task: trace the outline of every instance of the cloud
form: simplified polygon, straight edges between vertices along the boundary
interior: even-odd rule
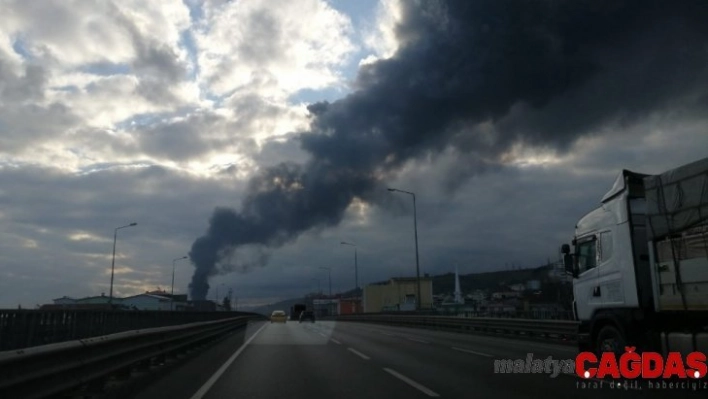
[[[400,0],[383,0],[378,3],[376,10],[376,18],[375,22],[367,26],[364,31],[363,38],[364,44],[373,53],[368,55],[360,61],[359,65],[373,64],[376,61],[389,58],[393,56],[399,47],[399,39],[396,35],[396,26],[400,24],[402,16],[401,11],[403,7]]]
[[[163,287],[170,282],[172,259],[186,253],[191,241],[204,227],[203,216],[226,198],[239,198],[243,187],[231,180],[227,184],[218,180],[201,179],[181,172],[160,167],[126,167],[96,168],[96,173],[76,174],[57,169],[24,165],[16,167],[0,167],[0,207],[3,211],[3,227],[0,231],[0,263],[4,276],[0,285],[2,306],[17,306],[15,300],[24,304],[47,303],[50,299],[64,295],[80,296],[108,292],[109,280],[105,278],[106,269],[110,269],[114,228],[135,221],[139,226],[119,231],[116,266],[125,272],[115,283],[114,289],[121,295],[140,293],[138,285],[125,285],[128,280],[140,281],[140,287],[151,289],[158,285]],[[187,262],[181,262],[175,291],[184,293],[189,275]],[[19,281],[24,276],[32,280],[32,286]]]
[[[164,163],[202,175],[218,164],[237,163],[242,170],[253,170],[251,157],[257,153],[261,140],[303,129],[307,123],[305,106],[290,103],[291,95],[302,89],[324,89],[341,81],[337,69],[354,47],[349,37],[351,28],[348,18],[320,1],[310,1],[284,9],[265,2],[212,3],[184,3],[175,0],[138,7],[138,2],[112,2],[78,6],[71,2],[50,2],[41,9],[19,2],[3,3],[7,20],[0,32],[1,97],[8,105],[0,109],[0,154],[13,162],[29,162],[75,170],[102,160],[124,163],[146,160],[156,164]],[[49,17],[49,13],[56,16],[51,23],[39,24],[35,22]],[[217,89],[210,82],[215,79],[223,83],[225,90]],[[244,24],[251,27],[246,32],[238,27]],[[237,80],[248,75],[246,84]],[[273,30],[282,33],[273,37]]]
[[[187,8],[180,2],[153,4],[140,8],[125,2],[84,3],[68,2],[47,2],[40,8],[25,2],[5,2],[1,5],[4,21],[0,35],[0,73],[0,100],[4,104],[0,111],[0,154],[19,162],[30,161],[51,164],[61,158],[67,168],[82,162],[71,156],[74,148],[86,145],[94,138],[81,136],[92,130],[111,129],[117,123],[136,114],[172,110],[176,105],[198,101],[186,78],[186,56],[180,45],[180,31],[190,26]],[[94,154],[89,157],[99,157],[106,154]],[[42,151],[36,150],[40,142]]]
[[[363,66],[357,80],[357,91],[340,100],[310,105],[312,120],[309,131],[297,136],[302,148],[313,157],[307,164],[280,164],[254,175],[241,210],[218,209],[212,216],[208,232],[194,242],[190,256],[197,267],[190,288],[197,299],[206,296],[208,276],[216,274],[224,253],[231,253],[246,245],[259,245],[269,249],[284,246],[306,231],[339,225],[353,199],[386,205],[382,192],[388,182],[410,162],[452,150],[470,157],[463,178],[515,160],[509,154],[519,146],[565,152],[580,138],[604,128],[617,128],[633,124],[654,113],[682,109],[695,110],[708,91],[708,70],[703,43],[707,37],[701,18],[708,10],[691,3],[647,5],[640,3],[607,4],[605,8],[592,4],[531,3],[510,8],[504,1],[402,3],[401,22],[396,28],[399,47],[394,57]],[[660,49],[662,57],[649,57],[650,50]],[[660,24],[665,28],[660,35],[653,28]]]
[[[358,243],[361,283],[412,274],[414,264],[410,197],[386,193],[387,186],[416,191],[423,272],[450,272],[453,260],[469,270],[492,270],[510,262],[532,266],[554,254],[559,243],[568,241],[574,221],[597,202],[622,167],[653,174],[706,155],[706,115],[705,9],[689,3],[646,4],[638,2],[514,4],[496,1],[383,2],[377,11],[372,2],[342,3],[308,0],[300,2],[228,1],[101,2],[46,1],[40,8],[26,1],[0,3],[0,215],[0,305],[45,303],[52,297],[107,293],[113,227],[135,220],[140,225],[119,235],[116,292],[124,296],[169,283],[172,259],[187,253],[201,233],[214,252],[215,268],[207,271],[209,286],[233,287],[243,302],[299,295],[327,277],[318,266],[333,266],[334,291],[353,287],[352,249],[339,246],[341,239]],[[184,291],[195,268],[188,262],[177,262],[177,290]],[[226,218],[210,227],[208,217],[216,206]],[[352,83],[356,65],[370,54]]]
[[[256,87],[265,98],[282,99],[302,89],[320,89],[336,84],[342,80],[335,71],[355,48],[351,38],[351,26],[348,18],[321,1],[313,0],[305,0],[297,2],[260,1],[216,3],[204,4],[205,28],[196,35],[199,52],[200,74],[208,89],[216,95],[223,95],[250,87]]]

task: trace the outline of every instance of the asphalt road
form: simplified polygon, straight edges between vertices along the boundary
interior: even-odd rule
[[[211,355],[195,358],[182,368],[167,375],[153,387],[146,390],[142,397],[153,397],[157,393],[173,398],[367,398],[524,398],[572,397],[577,398],[670,398],[692,396],[706,397],[708,386],[700,385],[695,392],[690,386],[658,389],[645,384],[631,387],[611,385],[607,382],[582,381],[573,374],[524,373],[512,374],[495,372],[495,360],[509,359],[526,361],[530,353],[533,359],[545,361],[549,356],[556,360],[572,360],[577,352],[571,347],[551,343],[523,341],[496,337],[470,335],[360,323],[321,321],[313,324],[292,322],[284,324],[257,323],[250,326],[239,341],[227,341],[213,349]],[[198,370],[198,376],[185,370]],[[179,393],[173,388],[176,384],[180,385]],[[697,384],[707,384],[705,379]]]

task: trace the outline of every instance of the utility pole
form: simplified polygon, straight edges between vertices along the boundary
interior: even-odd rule
[[[116,250],[117,234],[118,230],[135,226],[138,224],[134,222],[127,225],[115,228],[114,231],[114,237],[113,250],[111,270],[110,290],[109,299],[109,304],[112,310],[113,300],[113,285],[114,279],[115,257]]]
[[[346,245],[355,247],[354,248],[354,253],[355,279],[355,292],[358,297],[358,291],[359,287],[358,280],[358,262],[357,257],[358,259],[357,252],[357,247],[355,244],[343,241],[342,240],[341,245]]]
[[[413,192],[405,191],[392,188],[388,188],[388,191],[393,192],[398,192],[407,194],[411,195],[413,200],[414,220],[414,228],[415,246],[416,268],[417,292],[416,308],[419,312],[421,309],[421,304],[422,300],[421,293],[421,283],[420,278],[419,257],[418,245],[417,222],[416,197]]]

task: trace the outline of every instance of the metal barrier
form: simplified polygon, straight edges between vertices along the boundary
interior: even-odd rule
[[[245,327],[250,320],[262,319],[262,316],[242,316],[215,321],[201,322],[184,325],[123,332],[105,336],[64,342],[11,351],[0,352],[0,398],[37,398],[52,397],[68,390],[74,390],[96,381],[100,382],[110,375],[121,372],[130,374],[132,365],[148,362],[152,359],[160,359],[213,339],[230,331]]]
[[[477,318],[481,317],[496,318],[532,319],[535,320],[564,320],[571,321],[574,319],[574,315],[572,311],[558,311],[536,310],[532,310],[528,311],[501,312],[489,312],[491,311],[482,312],[466,311],[445,313],[447,312],[439,312],[438,315],[452,317],[462,317]]]
[[[471,318],[438,316],[363,314],[357,315],[344,315],[337,317],[337,321],[350,321],[379,323],[399,326],[420,327],[463,332],[477,332],[510,334],[575,342],[577,338],[578,323],[574,321],[556,320],[544,320],[501,318]]]
[[[57,310],[0,310],[0,351],[10,350],[111,334],[126,331],[150,328],[180,325],[190,323],[225,319],[240,316],[252,316],[254,313],[237,312],[143,311],[107,310]]]

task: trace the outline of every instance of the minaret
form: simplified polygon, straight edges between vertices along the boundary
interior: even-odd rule
[[[456,304],[463,304],[464,302],[462,297],[462,293],[460,287],[458,268],[457,264],[456,266],[455,279],[455,286],[454,299]]]

